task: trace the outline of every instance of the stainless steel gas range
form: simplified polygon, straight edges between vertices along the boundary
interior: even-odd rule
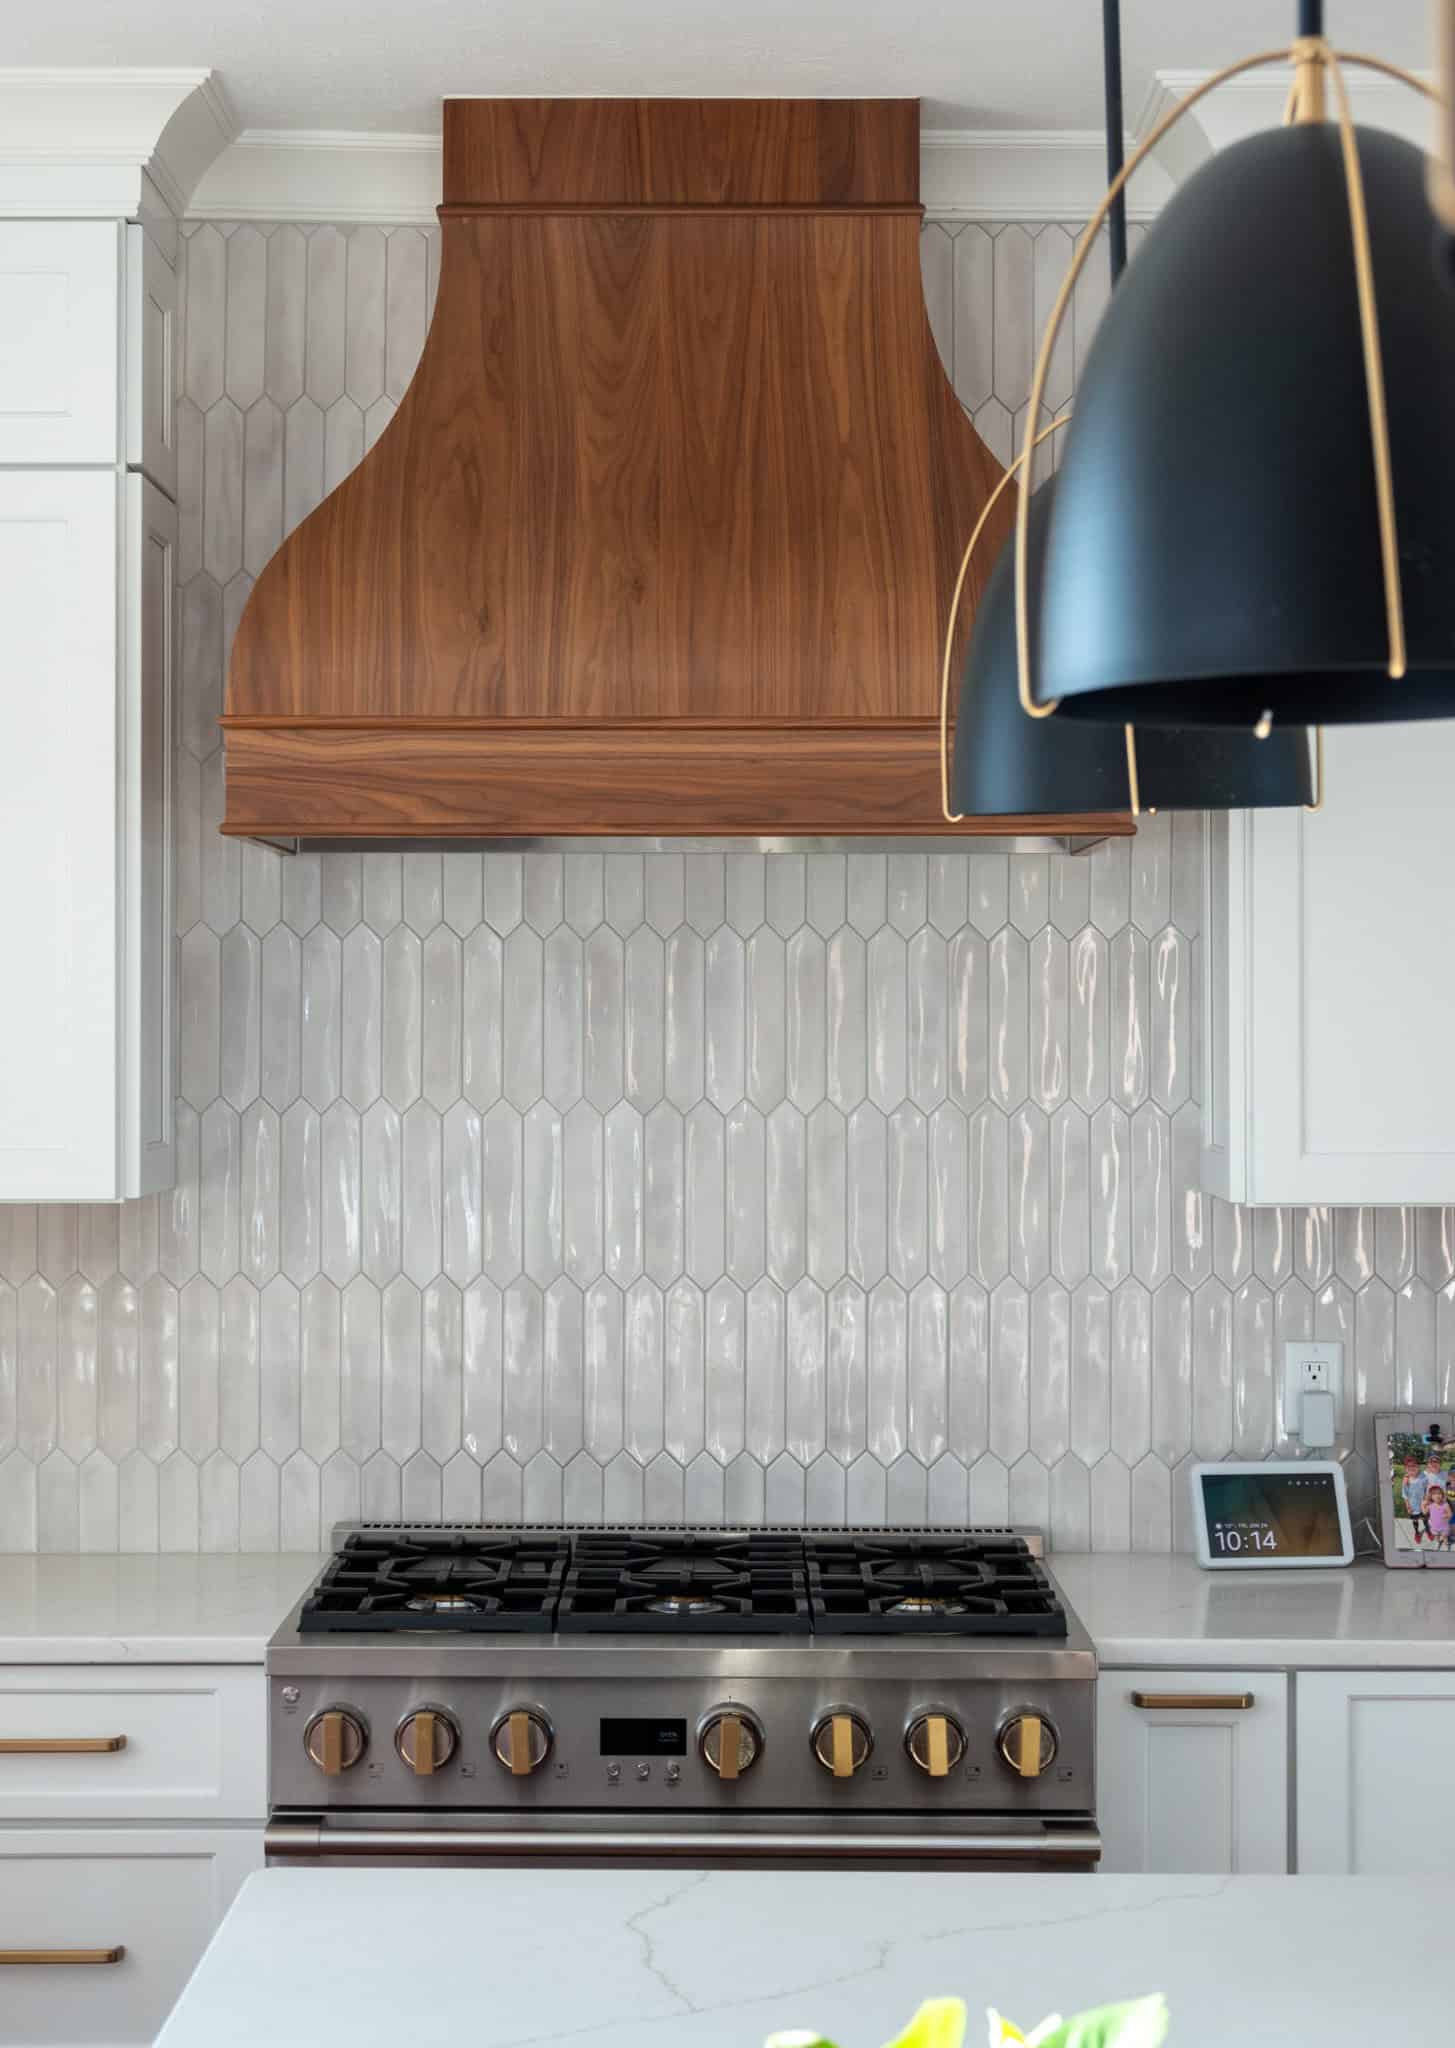
[[[271,1863],[673,1863],[1090,1869],[1099,1857],[1094,1780],[1094,1649],[1046,1570],[1035,1535],[999,1529],[590,1529],[349,1525],[335,1531],[336,1555],[268,1647]]]

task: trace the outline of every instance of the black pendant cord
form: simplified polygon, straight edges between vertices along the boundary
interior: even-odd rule
[[[1122,170],[1124,159],[1124,120],[1120,18],[1120,0],[1102,0],[1104,85],[1107,181],[1113,184]],[[1125,269],[1127,258],[1127,238],[1125,192],[1119,192],[1107,217],[1111,282],[1115,286]],[[1298,36],[1320,38],[1324,31],[1323,0],[1298,0]]]
[[[1102,0],[1107,181],[1109,185],[1115,182],[1124,166],[1124,123],[1121,54],[1120,0]],[[1117,194],[1108,216],[1108,233],[1111,281],[1114,288],[1125,269],[1127,258],[1127,236],[1125,194],[1123,190]]]

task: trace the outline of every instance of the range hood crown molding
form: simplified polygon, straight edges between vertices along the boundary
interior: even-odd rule
[[[286,540],[256,582],[233,645],[226,697],[226,833],[290,841],[467,842],[510,837],[945,837],[938,787],[937,644],[964,538],[1002,473],[955,398],[932,340],[920,282],[917,101],[459,100],[445,102],[441,287],[420,364],[393,420],[363,462]],[[1115,816],[993,820],[995,836],[1131,829]]]

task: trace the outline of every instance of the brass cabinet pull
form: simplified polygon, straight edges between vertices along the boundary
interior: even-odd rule
[[[0,1966],[96,1966],[113,1965],[122,1961],[126,1954],[125,1946],[119,1944],[113,1947],[90,1949],[30,1949],[0,1950]]]
[[[0,1755],[53,1755],[118,1753],[127,1747],[126,1735],[86,1738],[14,1738],[0,1739]]]
[[[1252,1692],[1231,1693],[1199,1692],[1175,1693],[1147,1692],[1134,1690],[1131,1694],[1132,1705],[1140,1709],[1154,1711],[1184,1710],[1191,1711],[1239,1711],[1251,1709],[1256,1701]]]

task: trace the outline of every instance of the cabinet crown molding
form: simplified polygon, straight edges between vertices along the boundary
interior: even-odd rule
[[[1175,183],[1181,183],[1216,151],[1281,122],[1291,74],[1289,68],[1273,65],[1232,79],[1205,97],[1153,151],[1153,162]],[[1409,87],[1398,81],[1348,66],[1345,73],[1354,119],[1364,125],[1387,129],[1423,149],[1429,149],[1436,135],[1434,106]],[[1136,122],[1136,134],[1144,136],[1184,98],[1212,75],[1206,69],[1164,69],[1155,74]],[[1434,72],[1418,73],[1428,84],[1436,84]]]
[[[238,134],[238,124],[215,72],[199,67],[0,67],[0,217],[133,217],[162,208],[173,215],[183,213],[203,172]]]
[[[248,129],[239,133],[208,167],[192,193],[186,216],[195,219],[432,225],[441,194],[441,141],[438,133]],[[1030,221],[1086,219],[1105,187],[1105,145],[1100,130],[935,129],[921,136],[921,195],[929,218],[951,221]],[[1132,219],[1152,219],[1170,193],[1170,179],[1155,163],[1138,180],[1128,202]]]

